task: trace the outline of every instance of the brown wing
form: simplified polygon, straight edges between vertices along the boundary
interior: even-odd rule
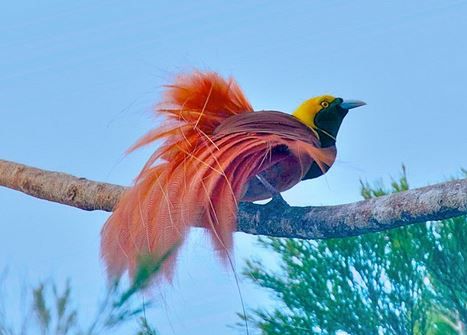
[[[258,111],[253,113],[235,115],[223,121],[216,129],[214,133],[216,137],[236,133],[253,136],[267,140],[270,135],[280,136],[283,141],[279,143],[275,142],[263,163],[259,171],[278,191],[282,192],[292,187],[303,179],[309,173],[311,166],[315,167],[319,164],[315,161],[316,151],[320,146],[318,138],[312,130],[292,115],[275,111]],[[270,194],[254,175],[248,182],[241,201],[252,201],[270,198]],[[320,149],[326,157],[318,168],[323,174],[331,166],[335,158],[335,147]],[[309,148],[315,148],[312,154]]]

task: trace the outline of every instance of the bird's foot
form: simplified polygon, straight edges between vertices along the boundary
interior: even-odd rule
[[[268,202],[267,205],[273,205],[283,207],[290,207],[290,206],[284,199],[278,190],[267,181],[263,176],[259,175],[257,175],[258,180],[262,183],[265,188],[270,192],[272,197],[271,201]]]
[[[291,206],[284,200],[284,199],[280,193],[278,192],[277,194],[273,194],[272,198],[267,204],[267,205],[271,205],[281,207],[287,208]]]

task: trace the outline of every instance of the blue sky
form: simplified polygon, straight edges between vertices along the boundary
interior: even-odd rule
[[[278,1],[181,1],[164,4],[155,1],[48,1],[5,2],[0,13],[0,158],[98,180],[129,185],[153,148],[124,157],[122,152],[155,124],[150,114],[163,85],[178,72],[197,68],[213,70],[236,78],[256,109],[271,109],[291,112],[302,100],[325,93],[366,101],[369,105],[352,111],[345,120],[338,138],[338,160],[326,177],[302,183],[285,195],[290,203],[298,205],[335,204],[359,200],[359,179],[371,180],[399,175],[401,163],[406,163],[412,187],[434,183],[456,174],[461,167],[467,167],[467,61],[467,1],[402,1],[336,0],[296,1],[287,6]],[[102,265],[98,257],[99,231],[108,214],[82,211],[31,198],[7,189],[0,189],[0,269],[8,267],[12,282],[31,285],[42,279],[54,278],[59,283],[70,277],[86,318],[90,316],[97,297],[105,285]],[[233,312],[241,310],[233,276],[214,261],[201,233],[197,235],[183,253],[174,287],[163,289],[159,305],[150,315],[162,334],[222,334],[235,332],[224,325],[237,321]],[[241,267],[243,258],[261,253],[254,245],[254,237],[237,234],[237,266]],[[264,294],[242,281],[241,285],[248,307],[267,302]]]

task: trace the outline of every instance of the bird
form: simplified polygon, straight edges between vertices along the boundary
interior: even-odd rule
[[[101,231],[101,255],[106,266],[109,277],[119,277],[128,271],[129,277],[134,277],[141,259],[148,256],[155,261],[162,259],[172,250],[170,257],[164,260],[162,272],[167,280],[172,280],[178,250],[191,227],[203,227],[209,232],[214,250],[224,260],[231,252],[239,203],[267,199],[288,206],[280,194],[303,180],[316,178],[326,173],[336,160],[336,138],[342,122],[350,109],[365,105],[363,101],[347,100],[329,95],[318,96],[305,101],[291,114],[279,111],[265,110],[255,111],[233,77],[225,78],[216,72],[195,70],[177,75],[171,83],[165,86],[161,101],[155,107],[155,114],[163,118],[162,122],[128,149],[128,153],[150,144],[159,143],[158,147],[145,164],[132,185],[122,196]]]

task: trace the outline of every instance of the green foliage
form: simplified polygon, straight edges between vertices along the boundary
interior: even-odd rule
[[[55,284],[50,284],[40,283],[37,287],[32,290],[32,311],[41,334],[46,335],[50,334],[59,335],[92,335],[106,333],[110,330],[121,326],[132,320],[137,316],[143,314],[147,304],[134,301],[135,294],[141,291],[133,290],[130,294],[128,289],[122,290],[119,282],[115,282],[108,290],[105,297],[98,307],[96,315],[90,325],[86,327],[78,323],[78,310],[72,308],[73,303],[71,295],[71,288],[68,282],[62,293],[59,293]],[[151,327],[145,317],[140,317],[139,321],[140,329],[137,334],[140,335],[157,335],[155,329]],[[11,331],[4,333],[12,335],[16,333]]]
[[[260,260],[249,261],[244,272],[254,283],[269,290],[279,303],[275,308],[253,310],[249,319],[265,335],[336,334],[343,330],[350,334],[462,334],[460,327],[467,324],[466,304],[467,300],[467,276],[466,269],[467,249],[466,216],[454,219],[417,224],[388,231],[349,238],[312,241],[272,238],[260,238],[259,242],[263,247],[276,253],[280,259],[279,270],[274,271],[264,267]],[[361,195],[366,199],[409,189],[405,168],[399,180],[393,180],[388,191],[381,182],[373,186],[366,182],[361,182]]]
[[[31,313],[34,317],[32,323],[27,316],[23,327],[18,331],[7,324],[5,308],[0,298],[0,335],[26,335],[30,333],[30,329],[36,326],[42,335],[94,335],[106,333],[131,321],[138,317],[139,329],[136,335],[157,335],[157,331],[148,322],[145,312],[152,302],[145,302],[141,294],[152,282],[161,269],[163,263],[172,253],[173,249],[156,262],[152,257],[142,257],[138,265],[135,277],[128,288],[124,289],[120,281],[116,280],[109,288],[104,298],[98,305],[96,316],[88,326],[79,323],[78,310],[73,307],[72,292],[69,281],[61,293],[55,284],[42,282],[37,285],[32,291],[31,298]],[[0,284],[2,280],[4,276],[0,276]]]
[[[32,302],[33,311],[42,334],[48,334],[53,333],[57,335],[67,335],[77,324],[77,311],[70,307],[71,303],[70,294],[71,296],[71,289],[68,281],[63,292],[59,293],[55,284],[51,284],[52,288],[54,307],[50,306],[47,302],[47,287],[44,283],[40,283],[33,291],[33,304]]]
[[[152,327],[149,324],[147,318],[143,317],[141,317],[140,320],[140,329],[137,335],[157,335],[157,331]]]
[[[135,293],[143,291],[149,286],[150,286],[155,277],[160,271],[164,263],[173,253],[178,247],[178,245],[175,245],[164,255],[158,260],[154,261],[153,257],[149,255],[144,255],[139,258],[138,265],[133,281],[131,285],[126,292],[122,294],[120,299],[116,305],[121,306],[125,304],[128,299],[132,297]]]

